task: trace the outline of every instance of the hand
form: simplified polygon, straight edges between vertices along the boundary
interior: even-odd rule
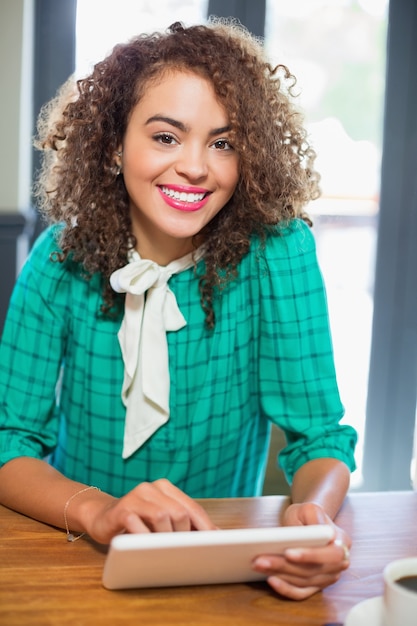
[[[100,501],[96,500],[96,505],[90,508],[90,518],[86,525],[87,532],[93,539],[101,543],[109,543],[112,537],[123,532],[132,533],[165,532],[200,530],[213,530],[217,528],[211,521],[204,509],[196,502],[176,487],[166,479],[161,479],[151,483],[141,483],[130,492],[118,500],[108,497]]]
[[[351,540],[345,532],[337,526],[318,504],[308,503],[290,505],[284,514],[284,526],[295,525],[328,524],[335,530],[334,538],[326,547],[287,549],[283,555],[263,555],[256,558],[254,562],[254,570],[268,574],[267,581],[272,588],[280,594],[294,600],[302,600],[336,582],[342,573],[349,565],[349,549],[351,545]]]

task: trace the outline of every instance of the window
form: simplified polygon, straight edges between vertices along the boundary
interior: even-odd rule
[[[317,167],[321,175],[322,197],[308,208],[313,220],[319,258],[327,288],[336,364],[341,394],[346,410],[345,420],[358,429],[359,441],[356,455],[358,468],[352,479],[353,486],[360,485],[373,311],[373,288],[383,122],[387,12],[388,1],[383,0],[269,0],[267,4],[265,42],[268,53],[278,63],[284,63],[297,78],[300,109],[304,112],[310,138],[318,154]]]
[[[142,32],[147,32],[165,29],[172,23],[176,21],[182,21],[188,25],[205,21],[207,13],[207,0],[161,0],[157,2],[151,0],[99,0],[78,0],[77,5],[76,42],[76,72],[79,76],[84,75],[88,72],[92,64],[100,60],[109,53],[114,45]]]

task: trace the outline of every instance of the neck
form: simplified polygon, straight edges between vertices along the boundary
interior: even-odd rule
[[[142,259],[147,259],[153,261],[161,266],[165,266],[175,260],[179,259],[188,254],[196,249],[190,240],[178,240],[166,242],[150,243],[139,236],[137,236],[137,244],[136,249]]]

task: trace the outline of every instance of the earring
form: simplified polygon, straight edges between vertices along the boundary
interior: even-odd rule
[[[122,151],[119,151],[115,152],[115,154],[118,159],[119,162],[116,162],[115,173],[116,177],[118,177],[122,172],[122,166],[121,161],[122,155]]]

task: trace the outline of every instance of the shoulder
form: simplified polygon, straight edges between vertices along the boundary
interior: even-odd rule
[[[61,288],[65,289],[73,274],[70,268],[71,263],[67,261],[61,263],[58,259],[61,249],[59,243],[59,237],[63,226],[59,224],[55,224],[46,228],[39,236],[33,245],[20,273],[17,283],[17,289],[22,288],[26,290],[38,292],[40,296],[47,300],[54,299],[57,293]]]
[[[46,258],[50,258],[51,254],[56,253],[60,253],[61,249],[59,243],[59,239],[62,228],[62,224],[53,224],[42,231],[34,243],[28,259],[32,262],[41,260]]]
[[[316,247],[314,237],[310,227],[302,219],[296,219],[283,223],[274,227],[268,232],[265,243],[265,254],[285,256],[286,257],[301,256],[315,251]]]
[[[251,259],[256,265],[258,269],[272,271],[282,272],[291,271],[298,266],[313,265],[317,265],[315,240],[310,227],[302,219],[295,219],[288,222],[277,225],[269,229],[264,239],[256,238],[252,241],[250,255]]]

